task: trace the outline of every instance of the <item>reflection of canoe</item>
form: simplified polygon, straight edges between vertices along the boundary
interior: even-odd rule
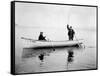
[[[37,49],[27,48],[23,48],[22,57],[23,58],[27,58],[39,56],[41,54],[43,54],[45,56],[49,56],[51,52],[52,54],[53,50],[51,49]]]

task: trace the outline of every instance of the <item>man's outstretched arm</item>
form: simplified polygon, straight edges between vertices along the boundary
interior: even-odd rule
[[[67,29],[70,30],[69,25],[67,25]]]

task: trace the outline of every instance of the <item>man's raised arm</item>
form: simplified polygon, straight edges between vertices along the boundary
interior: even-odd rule
[[[70,30],[68,23],[67,25],[67,29]]]

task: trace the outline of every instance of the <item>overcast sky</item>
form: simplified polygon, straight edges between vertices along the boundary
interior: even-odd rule
[[[76,6],[62,5],[58,5],[44,4],[28,3],[16,3],[15,6],[15,21],[17,25],[23,27],[44,28],[65,28],[67,24],[68,24],[74,27],[74,28],[87,29],[95,29],[96,23],[96,8],[94,7],[90,7]]]

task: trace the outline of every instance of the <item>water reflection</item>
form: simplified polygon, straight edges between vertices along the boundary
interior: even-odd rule
[[[71,64],[73,64],[74,58],[74,51],[72,51],[76,49],[74,48],[75,49],[71,48],[68,48],[67,51],[68,55],[67,56],[67,68],[65,69],[69,70]]]
[[[44,54],[40,54],[38,57],[41,61],[42,62],[43,62],[44,56]]]
[[[95,65],[97,64],[93,63],[93,58],[90,57],[94,55],[94,51],[91,51],[91,48],[86,49],[88,50],[85,49],[72,47],[71,48],[69,47],[70,48],[66,47],[63,48],[55,48],[55,52],[54,50],[50,48],[46,49],[37,49],[27,48],[23,48],[21,56],[21,60],[19,64],[15,65],[17,66],[16,72],[26,73],[43,72],[58,71],[72,70],[83,69],[87,69],[87,65],[88,66],[89,66],[88,68],[95,67]],[[95,61],[95,58],[94,59]]]
[[[67,59],[68,63],[74,62],[73,61],[74,53],[72,49],[69,49],[68,52],[68,61]]]
[[[32,49],[32,48],[23,48],[23,52],[22,52],[22,62],[24,62],[25,65],[27,65],[25,67],[31,65],[31,67],[36,67],[38,69],[38,71],[40,71],[40,72],[43,71],[43,69],[45,70],[44,68],[46,67],[47,64],[46,64],[46,58],[48,58],[50,56],[50,54],[54,52],[54,50],[53,49]],[[33,64],[33,66],[31,64]],[[31,63],[30,62],[31,62]],[[32,68],[31,68],[32,69]],[[35,70],[35,69],[34,70]]]
[[[37,49],[27,48],[23,48],[22,57],[23,58],[28,58],[37,57],[38,55],[39,60],[43,60],[44,56],[49,56],[52,51],[53,53],[53,50],[51,49]]]

